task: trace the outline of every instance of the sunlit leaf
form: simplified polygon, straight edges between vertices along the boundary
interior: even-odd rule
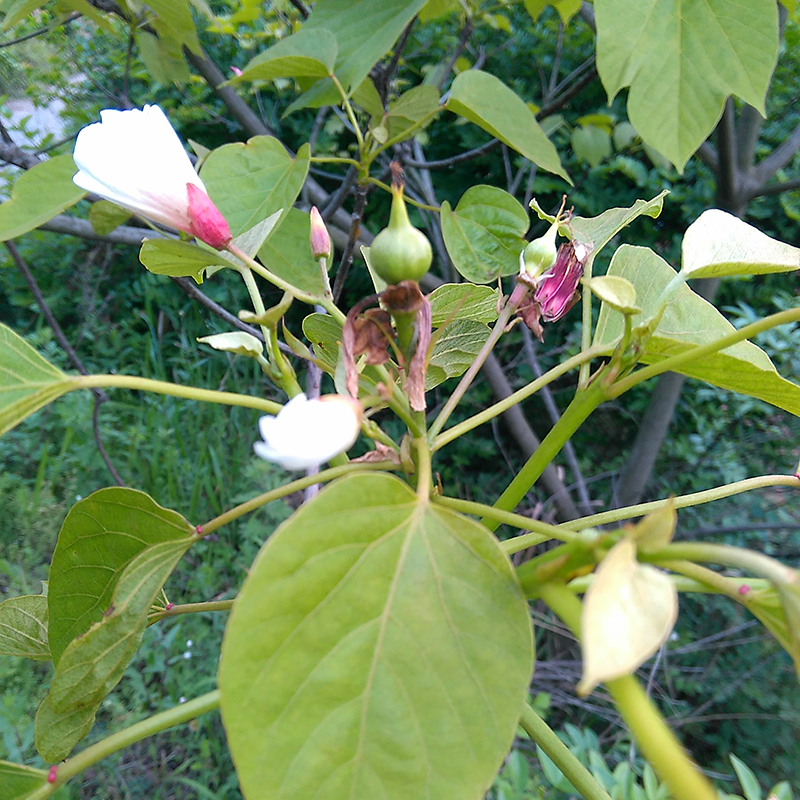
[[[228,352],[255,358],[263,354],[264,347],[261,341],[251,334],[243,331],[235,331],[200,337],[196,340],[200,343],[206,344],[216,350]]]
[[[725,98],[733,93],[764,114],[765,95],[778,53],[778,4],[756,0],[595,0],[597,34],[597,68],[611,101],[624,86],[630,86],[627,105],[629,119],[643,139],[682,169],[689,157],[711,133],[721,114]]]
[[[44,161],[23,173],[12,187],[11,198],[0,205],[0,241],[12,239],[36,228],[74,205],[86,195],[86,191],[77,186],[71,178],[78,172],[71,154],[64,154]]]
[[[712,209],[705,212],[687,229],[682,242],[682,271],[692,278],[723,277],[789,272],[800,269],[800,249],[772,238],[735,216],[719,209]]]
[[[426,390],[430,390],[448,378],[460,376],[470,367],[489,336],[490,330],[487,326],[472,319],[459,318],[442,328],[437,337],[430,356],[425,384]]]
[[[676,367],[675,371],[720,387],[758,398],[800,416],[800,387],[780,376],[765,352],[751,342],[743,341],[726,349]],[[653,336],[647,342],[642,358],[643,363],[657,363],[669,357],[715,341],[736,331],[732,325],[710,304],[683,284],[667,306]],[[663,291],[677,273],[653,251],[646,248],[623,245],[616,251],[607,274],[626,278],[636,287],[638,305],[642,308],[642,314],[633,318],[634,326],[656,316]],[[612,343],[623,334],[622,316],[604,306],[600,312],[595,333],[595,344]]]
[[[492,323],[497,319],[498,313],[497,306],[499,298],[499,291],[494,288],[466,283],[459,284],[445,284],[436,288],[428,297],[431,305],[432,323],[433,327],[437,328],[449,321],[470,319],[486,324]]]
[[[44,359],[26,342],[9,328],[0,323],[0,434],[5,433],[31,414],[72,389],[73,385],[72,379]]]
[[[100,236],[106,236],[118,227],[126,222],[131,216],[131,212],[107,200],[99,200],[91,205],[89,212],[89,221],[94,231]]]
[[[329,800],[406,800],[411,797],[482,799],[512,741],[532,670],[531,628],[526,604],[510,564],[487,529],[457,514],[423,502],[400,480],[385,474],[359,474],[340,480],[306,504],[271,536],[253,565],[234,607],[225,636],[219,675],[223,721],[242,789],[248,800],[301,800],[318,795]]]
[[[103,698],[99,698],[93,704],[62,713],[58,713],[53,710],[48,694],[42,701],[36,714],[34,731],[36,748],[43,759],[48,762],[57,763],[67,758],[77,743],[87,735],[93,726],[96,715]]]
[[[636,544],[628,538],[619,541],[603,559],[584,598],[581,624],[583,661],[583,677],[576,691],[583,695],[589,694],[599,683],[631,674],[659,649],[671,632],[677,617],[678,599],[674,585],[665,574],[651,566],[639,564],[636,559]]]
[[[271,47],[255,56],[244,68],[241,74],[232,79],[230,83],[258,80],[268,81],[281,77],[324,77],[330,75],[333,71],[337,53],[337,44],[335,36],[329,31],[324,29],[312,30],[304,26],[296,33],[279,41]]]
[[[32,797],[36,791],[47,785],[47,772],[29,767],[0,760],[0,800],[26,800]]]
[[[440,108],[439,103],[439,93],[436,87],[428,85],[419,85],[405,92],[390,104],[384,123],[387,129],[389,139],[399,142],[407,138],[406,132],[420,130],[419,126],[425,121],[431,121]]]
[[[204,279],[204,273],[207,269],[229,264],[229,260],[216,251],[185,242],[160,238],[144,239],[139,254],[140,261],[151,273],[173,277],[191,277],[200,285]]]
[[[674,502],[670,499],[664,506],[643,518],[636,526],[626,526],[626,535],[635,542],[637,551],[646,553],[658,551],[667,546],[673,539],[677,523],[677,515]]]
[[[618,276],[604,275],[606,276],[596,276],[586,281],[595,295],[604,302],[619,311],[625,313],[636,313],[641,310],[636,306],[636,290],[631,282]]]
[[[446,108],[479,126],[542,168],[569,181],[569,177],[562,167],[555,147],[549,140],[537,121],[534,114],[524,101],[498,78],[489,73],[474,69],[460,73],[453,82]]]

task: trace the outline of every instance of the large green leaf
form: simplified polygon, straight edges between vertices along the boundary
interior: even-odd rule
[[[107,695],[120,680],[131,658],[140,645],[150,607],[176,565],[195,537],[189,536],[177,541],[169,541],[151,545],[132,559],[119,578],[110,603],[99,622],[95,624],[84,634],[72,640],[60,656],[49,694],[50,702],[55,713],[68,713],[76,709],[94,705]]]
[[[310,214],[291,207],[280,223],[270,234],[258,252],[258,258],[268,269],[300,290],[321,297],[324,292],[320,264],[314,259],[309,242],[310,232]]]
[[[337,39],[326,29],[310,30],[305,26],[296,33],[282,40],[253,58],[242,71],[241,75],[231,79],[232,83],[249,80],[273,80],[280,77],[324,77],[330,75],[333,71],[337,53]]]
[[[525,244],[523,237],[529,226],[528,214],[515,198],[503,190],[495,187],[480,185],[472,187],[465,192],[454,210],[445,200],[441,210],[442,233],[449,255],[460,274],[474,283],[491,283],[499,276],[510,275],[519,272],[519,256]]]
[[[47,773],[40,770],[0,760],[0,800],[26,800],[37,790],[47,785]]]
[[[325,798],[329,800],[404,800],[423,797],[474,800],[483,797],[512,741],[532,670],[531,627],[526,604],[509,561],[486,528],[453,512],[421,502],[401,480],[385,474],[359,474],[337,481],[298,511],[271,536],[254,563],[234,607],[224,638],[219,676],[222,717],[243,793],[250,800]]]
[[[78,171],[70,154],[64,154],[47,160],[35,166],[21,175],[12,188],[11,198],[0,205],[0,241],[12,239],[36,228],[75,204],[88,193],[73,182],[72,177]]]
[[[448,378],[460,376],[470,367],[489,336],[490,330],[487,326],[474,320],[459,318],[441,329],[431,353],[426,374],[425,389],[430,390]]]
[[[6,432],[28,416],[73,388],[73,383],[69,376],[59,370],[44,359],[26,342],[9,328],[0,323],[0,434]]]
[[[90,626],[103,618],[103,612],[110,606],[112,595],[120,575],[138,555],[153,545],[184,540],[193,535],[194,529],[180,514],[157,505],[146,493],[126,488],[107,488],[95,492],[75,505],[68,514],[61,529],[51,564],[48,591],[49,617],[49,641],[54,661],[57,665],[64,650],[75,637],[86,632]]]
[[[307,144],[300,147],[295,158],[291,157],[279,140],[269,136],[255,136],[245,144],[231,143],[216,149],[208,155],[201,169],[201,176],[211,198],[228,222],[234,236],[241,234],[276,212],[291,208],[301,189],[308,171],[310,153]]]
[[[338,50],[335,66],[335,73],[348,95],[355,91],[367,76],[373,65],[389,51],[406,26],[425,4],[426,0],[317,0],[310,16],[302,29],[307,34],[314,31],[323,30],[330,32],[336,39]],[[286,113],[300,108],[337,104],[342,100],[329,78],[317,82],[313,87],[290,106]]]
[[[764,114],[764,99],[778,51],[778,4],[767,0],[596,0],[595,5],[597,32],[597,63],[599,74],[611,100],[624,86],[630,86],[627,105],[629,119],[644,140],[682,169],[689,157],[710,134],[721,114],[726,96],[735,94]]]
[[[521,98],[494,75],[478,70],[466,70],[458,75],[453,82],[446,108],[476,124],[542,168],[560,176],[569,182],[569,177],[562,167],[556,148],[549,140],[537,121],[533,112]]]
[[[26,595],[7,599],[0,604],[0,655],[7,655],[25,657],[36,660],[50,660],[47,632],[48,611],[46,595]]]
[[[743,341],[724,350],[684,364],[675,369],[682,374],[765,401],[800,416],[800,387],[780,376],[765,352],[751,342]],[[642,359],[644,363],[657,363],[667,358],[715,341],[735,331],[734,327],[709,303],[683,284],[666,308],[653,336],[648,340]],[[667,285],[676,275],[675,271],[655,253],[647,248],[624,245],[616,251],[607,274],[625,278],[635,286],[638,305],[642,308],[642,315],[633,317],[634,325],[657,316],[659,298]],[[623,333],[623,316],[603,303],[594,336],[596,344],[613,343]]]
[[[228,260],[218,252],[185,242],[169,239],[156,238],[144,240],[139,253],[140,262],[152,273],[174,277],[191,277],[199,284],[203,282],[205,271],[209,268],[227,264]]]
[[[800,249],[784,243],[770,237],[733,215],[718,209],[712,209],[705,212],[687,229],[682,242],[682,271],[692,278],[707,277],[726,277],[796,271],[800,268]]]
[[[173,39],[193,52],[198,54],[202,52],[198,41],[189,0],[147,0],[147,5],[157,14],[157,18],[151,20],[151,24],[155,27],[159,34],[163,38]]]
[[[597,216],[588,218],[578,216],[571,218],[569,225],[559,224],[559,233],[564,236],[573,235],[579,241],[592,244],[595,255],[620,231],[640,216],[658,217],[663,207],[663,200],[669,191],[665,190],[649,201],[638,200],[629,208],[617,207],[608,209]],[[534,199],[531,203],[531,207],[540,218],[552,223],[556,217],[545,212]]]
[[[432,324],[435,329],[449,321],[470,319],[486,324],[493,322],[497,319],[498,313],[497,307],[499,298],[499,290],[490,287],[473,285],[469,283],[444,284],[436,288],[428,297],[431,307]]]

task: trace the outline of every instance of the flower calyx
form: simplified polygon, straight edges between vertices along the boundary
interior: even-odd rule
[[[519,278],[535,288],[538,280],[555,264],[558,253],[556,246],[556,238],[560,225],[568,223],[572,215],[572,209],[565,211],[566,195],[564,195],[557,215],[544,235],[528,243],[520,255],[520,267]]]

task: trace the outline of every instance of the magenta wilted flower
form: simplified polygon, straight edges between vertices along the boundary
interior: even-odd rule
[[[539,339],[543,340],[543,329],[540,321],[553,322],[563,317],[580,298],[578,285],[583,275],[585,262],[591,252],[591,246],[580,242],[571,241],[560,246],[553,266],[536,278],[527,277],[521,273],[521,280],[534,288],[534,296],[520,307],[519,313],[525,323]]]

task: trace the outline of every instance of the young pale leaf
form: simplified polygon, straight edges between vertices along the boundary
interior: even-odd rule
[[[179,44],[198,54],[202,52],[198,41],[189,0],[148,0],[148,7],[158,15],[155,19],[151,19],[151,23],[162,39],[173,39]]]
[[[793,659],[797,675],[800,679],[800,628],[793,631],[790,629],[782,599],[774,585],[770,585],[764,588],[752,588],[744,594],[740,595],[740,601],[772,634],[779,643]]]
[[[59,659],[49,693],[49,700],[54,711],[59,714],[67,714],[74,710],[97,704],[116,686],[141,642],[150,608],[177,563],[195,538],[187,537],[182,540],[165,542],[149,546],[132,559],[120,576],[108,607],[103,611],[101,620],[67,646]]]
[[[764,274],[776,272],[790,272],[800,269],[800,249],[772,238],[737,217],[719,209],[706,210],[686,231],[682,245],[682,271],[692,278],[725,277]]]
[[[75,637],[86,632],[92,624],[100,621],[111,603],[114,590],[120,576],[133,559],[152,545],[167,542],[181,542],[195,533],[193,527],[178,513],[161,507],[145,493],[127,488],[108,488],[97,491],[73,506],[66,518],[60,532],[51,565],[48,589],[49,623],[49,643],[56,665],[67,646]]]
[[[591,278],[586,281],[589,285],[592,292],[601,300],[622,313],[631,314],[639,313],[641,309],[636,306],[636,290],[632,283],[626,279],[615,276],[606,275]]]
[[[230,332],[196,338],[198,342],[206,344],[216,350],[228,352],[255,358],[263,354],[263,345],[261,341],[249,333],[241,331]]]
[[[99,200],[91,205],[88,217],[94,231],[100,236],[106,236],[118,227],[126,222],[131,216],[131,212],[107,200]]]
[[[472,319],[459,318],[441,329],[434,344],[429,360],[425,383],[426,391],[432,389],[448,378],[460,376],[470,367],[489,336],[490,330],[487,326]]]
[[[525,245],[523,237],[529,226],[528,215],[520,203],[508,193],[496,187],[479,185],[466,190],[454,211],[445,200],[441,210],[442,233],[448,253],[460,274],[473,283],[490,283],[500,276],[510,275],[519,271],[519,255]]]
[[[46,762],[57,763],[67,758],[77,743],[87,735],[93,726],[102,698],[89,705],[62,713],[58,713],[53,710],[48,694],[40,705],[36,715],[34,728],[35,746],[40,755]]]
[[[45,360],[26,342],[9,328],[0,323],[0,434],[5,433],[34,412],[74,388],[72,379]]]
[[[490,287],[464,283],[459,284],[445,284],[436,288],[428,297],[431,305],[432,324],[435,329],[446,323],[456,320],[473,320],[480,323],[489,324],[495,321],[498,315],[497,307],[499,298],[499,290]]]
[[[640,216],[644,215],[654,218],[658,217],[663,207],[663,199],[669,192],[665,190],[649,201],[638,200],[629,208],[611,208],[593,218],[573,217],[570,221],[571,228],[565,224],[559,224],[559,233],[563,236],[572,236],[579,241],[592,244],[595,256],[617,233]],[[534,198],[529,205],[541,219],[553,223],[555,216],[545,213]]]
[[[517,151],[540,167],[571,182],[560,161],[556,148],[549,140],[537,121],[535,115],[524,101],[498,78],[489,73],[474,69],[470,69],[460,73],[453,82],[446,105],[447,109],[469,120]]]
[[[683,0],[599,0],[595,4],[597,31],[597,68],[610,100],[625,86],[630,86],[627,105],[629,119],[643,139],[667,157],[681,170],[690,156],[709,135],[719,119],[726,97],[733,93],[765,115],[764,98],[777,57],[779,41],[777,4],[758,0],[708,0],[704,2],[687,2]]]
[[[421,128],[415,127],[426,120],[431,120],[440,109],[439,100],[439,93],[436,87],[424,84],[415,87],[399,96],[395,101],[390,104],[385,121],[389,139],[399,142],[406,138],[405,133],[413,128],[413,134]]]
[[[643,518],[637,525],[626,527],[626,535],[635,542],[637,551],[646,553],[655,552],[664,548],[672,541],[677,523],[677,515],[673,501],[671,499],[666,505]]]
[[[611,156],[612,152],[611,137],[608,131],[594,125],[584,125],[574,129],[571,138],[571,145],[576,158],[585,162],[592,168],[597,166],[605,159]]]
[[[71,177],[78,171],[71,154],[64,154],[44,161],[23,173],[12,187],[11,198],[0,205],[0,241],[5,241],[19,236],[36,228],[74,205],[86,195],[86,191],[74,184]]]
[[[791,786],[788,781],[782,781],[771,788],[767,796],[767,800],[793,800],[793,794]]]
[[[677,618],[678,604],[677,590],[666,575],[653,567],[639,564],[636,559],[636,545],[631,539],[621,539],[607,554],[596,571],[593,581],[584,599],[581,626],[582,633],[583,677],[577,688],[578,694],[587,695],[601,682],[630,674],[656,652],[667,639]]]
[[[141,262],[151,273],[173,277],[192,277],[199,285],[203,282],[204,271],[209,268],[230,264],[227,258],[216,251],[185,242],[174,240],[157,238],[159,239],[145,239],[138,254]]]
[[[283,209],[279,209],[268,217],[248,230],[233,239],[232,243],[241,250],[251,257],[255,257],[259,250],[281,219],[283,214]]]
[[[47,785],[47,773],[41,770],[5,761],[0,761],[0,800],[26,800],[34,795],[33,794]]]
[[[573,16],[580,10],[581,6],[582,0],[524,0],[524,6],[534,21],[537,21],[539,17],[547,6],[552,6],[556,9],[565,25],[569,23]]]
[[[0,655],[7,655],[47,661],[51,659],[47,635],[48,614],[46,595],[26,595],[7,599],[0,604]]]
[[[800,416],[800,387],[780,376],[765,352],[751,342],[745,341],[681,365],[675,371],[720,387],[758,398]],[[667,358],[715,341],[735,331],[734,327],[710,304],[683,284],[676,292],[664,311],[653,335],[647,342],[641,361],[648,364],[657,363]],[[662,259],[648,248],[621,245],[612,259],[608,274],[626,278],[635,286],[642,315],[634,322],[652,320],[659,312],[662,292],[677,273]],[[595,344],[608,344],[610,348],[623,333],[623,319],[603,305],[599,315],[594,340]]]
[[[187,63],[183,57],[181,45],[174,39],[162,38],[141,30],[136,33],[136,41],[138,54],[148,74],[153,80],[163,84],[177,83],[181,84],[188,83],[191,78]]]
[[[301,146],[295,157],[291,157],[279,140],[269,136],[255,136],[245,144],[233,143],[221,146],[208,155],[201,169],[201,177],[211,198],[228,223],[234,237],[249,230],[277,211],[290,209],[299,194],[308,172],[310,152],[308,145]]]
[[[778,594],[784,613],[790,646],[788,650],[794,660],[800,674],[800,573],[795,571],[793,581],[786,583],[776,583],[775,588]]]
[[[324,29],[310,30],[304,26],[296,33],[279,41],[274,45],[256,56],[246,65],[241,74],[231,79],[230,83],[259,80],[268,81],[283,77],[295,78],[306,77],[319,78],[329,76],[333,71],[338,49],[335,36],[329,31]]]
[[[290,208],[280,223],[270,234],[258,252],[258,259],[272,272],[299,290],[321,298],[324,293],[320,263],[314,259],[309,243],[310,231],[310,215],[298,209]]]
[[[729,759],[736,773],[745,796],[746,800],[762,800],[763,796],[760,786],[756,777],[752,770],[742,761],[731,752]]]
[[[402,800],[421,797],[478,800],[484,796],[513,739],[533,668],[531,627],[525,600],[509,561],[485,527],[455,513],[421,502],[405,483],[390,475],[361,473],[336,481],[298,511],[270,537],[252,566],[234,606],[224,637],[219,675],[223,721],[242,790],[248,800],[305,800],[316,795],[331,800]]]

